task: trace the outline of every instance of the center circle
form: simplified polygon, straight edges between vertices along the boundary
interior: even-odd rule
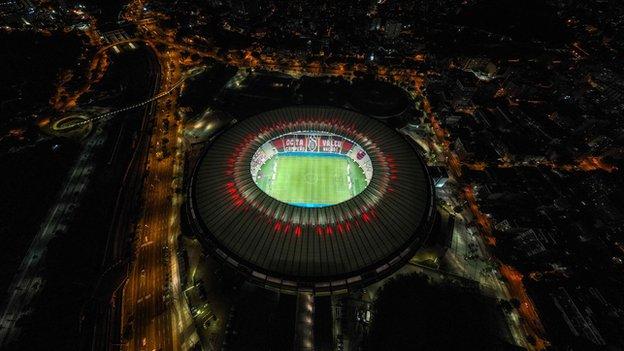
[[[255,152],[251,160],[250,169],[253,181],[266,194],[279,201],[295,206],[313,208],[335,205],[346,201],[358,195],[370,184],[373,174],[372,162],[366,150],[355,142],[340,135],[321,131],[298,131],[280,135],[262,144]]]

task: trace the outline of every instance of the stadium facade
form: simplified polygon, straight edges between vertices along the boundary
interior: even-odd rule
[[[189,222],[197,237],[212,255],[259,285],[284,292],[312,292],[319,295],[344,292],[371,284],[394,272],[415,254],[432,231],[435,214],[433,187],[427,169],[413,142],[385,124],[355,112],[331,107],[299,106],[269,111],[237,123],[211,140],[199,160],[189,181],[187,211]],[[326,163],[329,171],[320,172],[309,166],[306,156],[319,160],[323,157],[341,160],[343,166],[335,166],[335,162]],[[326,192],[316,197],[320,190],[314,190],[319,183]],[[276,191],[285,187],[289,189],[301,189],[302,198],[298,191]],[[323,184],[323,172],[332,174]],[[290,173],[279,178],[287,169]]]

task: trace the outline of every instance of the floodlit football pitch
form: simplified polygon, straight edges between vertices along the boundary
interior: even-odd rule
[[[288,152],[278,154],[269,159],[261,167],[257,177],[256,182],[263,191],[278,200],[294,205],[306,207],[321,207],[336,204],[347,200],[360,193],[367,185],[365,176],[362,170],[355,161],[344,155],[307,152]]]

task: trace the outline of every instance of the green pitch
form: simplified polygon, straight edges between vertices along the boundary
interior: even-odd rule
[[[319,207],[336,204],[347,200],[360,193],[367,185],[365,176],[362,170],[355,161],[345,156],[335,155],[320,155],[309,153],[291,153],[289,154],[278,154],[267,161],[260,169],[256,182],[263,191],[278,200],[295,205],[307,207]],[[349,188],[349,181],[353,184]]]

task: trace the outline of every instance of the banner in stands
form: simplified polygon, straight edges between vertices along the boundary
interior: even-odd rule
[[[275,139],[271,142],[278,152],[319,152],[330,153],[345,154],[352,148],[353,144],[349,141],[343,138],[337,136],[306,134],[289,134]]]

